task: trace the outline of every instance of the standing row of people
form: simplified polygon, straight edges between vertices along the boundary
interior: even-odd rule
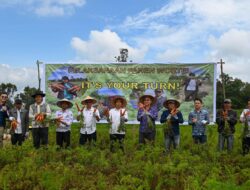
[[[30,106],[29,112],[22,108],[22,100],[15,100],[15,108],[9,111],[6,105],[7,93],[1,93],[0,106],[0,146],[2,146],[2,141],[3,131],[6,124],[6,118],[11,119],[12,135],[11,140],[13,144],[21,145],[25,137],[29,136],[28,126],[31,119],[32,127],[33,144],[35,148],[39,148],[41,145],[48,146],[48,128],[51,122],[56,123],[56,142],[59,147],[63,147],[64,142],[66,147],[70,147],[70,128],[73,121],[73,114],[70,109],[74,105],[69,100],[65,99],[57,101],[57,106],[62,108],[52,115],[49,105],[43,101],[45,94],[40,91],[31,96],[35,99],[35,103]],[[124,151],[125,124],[128,120],[128,112],[126,108],[127,101],[124,97],[118,96],[113,98],[111,104],[113,109],[105,110],[105,115],[110,125],[110,150],[114,151],[115,147],[114,145],[117,140],[119,143],[119,147]],[[179,108],[181,103],[174,99],[168,99],[163,102],[163,106],[167,109],[161,115],[160,121],[163,125],[165,143],[166,151],[170,150],[171,144],[176,150],[180,143],[180,132],[179,125],[183,123],[183,116]],[[152,95],[144,95],[139,98],[137,119],[140,123],[139,132],[139,144],[145,144],[147,141],[154,142],[156,134],[156,127],[155,122],[158,116],[158,112],[155,99]],[[80,102],[83,106],[80,110],[79,106],[77,118],[81,125],[79,143],[81,145],[88,143],[96,142],[97,138],[96,129],[96,124],[100,119],[100,112],[93,106],[97,101],[93,98],[88,96]],[[237,120],[237,113],[232,108],[231,100],[225,98],[222,109],[217,112],[216,117],[216,122],[218,126],[218,149],[223,150],[226,141],[228,151],[232,150],[233,146],[235,127]],[[203,101],[197,97],[194,101],[194,110],[189,113],[188,122],[192,127],[192,135],[194,143],[199,144],[207,143],[206,126],[210,123],[209,118],[209,114],[207,110],[203,108]],[[250,100],[247,109],[244,109],[240,117],[240,121],[244,123],[244,135],[242,143],[243,153],[249,152],[250,142]]]

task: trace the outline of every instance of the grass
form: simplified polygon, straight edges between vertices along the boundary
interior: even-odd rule
[[[217,152],[217,138],[218,134],[215,126],[208,126],[208,143],[205,145],[193,145],[191,135],[191,126],[181,126],[181,138],[180,149],[172,152],[166,156],[164,151],[163,136],[161,126],[157,126],[157,133],[155,145],[147,145],[142,147],[138,147],[138,125],[128,125],[125,143],[125,153],[118,150],[115,154],[109,151],[109,136],[108,132],[109,128],[107,124],[98,124],[97,129],[97,143],[96,147],[90,146],[79,147],[78,143],[79,137],[79,126],[75,123],[72,127],[71,140],[71,149],[56,151],[55,140],[55,128],[51,126],[49,136],[49,148],[36,150],[32,146],[32,139],[27,140],[22,147],[13,147],[8,143],[0,152],[0,189],[46,189],[50,190],[67,189],[113,189],[117,190],[134,189],[196,189],[244,189],[248,190],[250,186],[250,155],[241,156],[241,140],[240,138],[242,125],[238,124],[236,129],[234,150],[229,154],[226,152]]]

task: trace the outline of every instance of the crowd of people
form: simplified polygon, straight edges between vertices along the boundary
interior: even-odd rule
[[[37,149],[42,146],[47,147],[48,143],[48,138],[49,126],[53,124],[56,125],[56,143],[59,149],[70,147],[71,127],[74,118],[72,110],[73,104],[69,99],[60,99],[56,104],[60,109],[52,114],[50,107],[44,100],[45,95],[42,91],[38,91],[31,96],[36,102],[30,106],[29,110],[25,110],[22,105],[22,100],[18,99],[15,100],[13,109],[9,109],[6,104],[8,97],[7,92],[1,92],[0,99],[0,147],[3,147],[3,136],[6,125],[6,120],[9,119],[11,123],[11,141],[13,145],[22,145],[24,140],[29,134],[29,121],[31,121],[32,128],[33,146]],[[124,140],[126,132],[126,128],[125,124],[128,120],[128,109],[126,108],[127,102],[125,98],[121,96],[116,96],[111,99],[110,105],[112,105],[111,109],[104,110],[105,117],[110,125],[110,150],[114,153],[116,141],[119,145],[119,148],[124,152]],[[165,109],[161,115],[160,121],[163,125],[164,139],[166,151],[169,152],[171,148],[178,149],[180,142],[180,126],[184,121],[182,113],[180,109],[180,101],[170,98],[165,100],[161,103]],[[139,144],[154,143],[156,135],[156,121],[158,118],[158,111],[157,101],[155,97],[149,94],[143,94],[138,101],[138,107],[137,120],[140,122],[139,127]],[[86,143],[93,144],[97,141],[96,124],[100,119],[100,114],[98,109],[94,106],[97,101],[94,97],[86,96],[81,102],[81,109],[78,105],[78,113],[76,118],[80,123],[81,127],[80,132],[79,145],[85,145]],[[229,152],[233,149],[235,128],[237,121],[237,115],[236,111],[232,109],[232,103],[230,99],[225,99],[222,108],[216,113],[216,121],[218,128],[218,150],[221,151],[226,147]],[[194,98],[194,109],[189,113],[188,120],[188,124],[192,126],[192,136],[194,144],[203,144],[207,142],[206,127],[210,122],[208,111],[203,106],[203,101],[199,98]],[[249,99],[247,108],[243,110],[240,116],[240,121],[245,125],[242,141],[242,150],[243,154],[248,154],[250,145],[250,101]]]

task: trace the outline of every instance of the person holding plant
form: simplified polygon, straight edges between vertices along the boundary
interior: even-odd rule
[[[151,141],[149,142],[154,142],[156,133],[155,125],[155,121],[156,121],[158,116],[158,112],[157,107],[153,104],[155,104],[155,97],[149,94],[145,94],[139,98],[138,111],[137,115],[137,119],[140,123],[139,134],[139,144],[145,144],[146,140]]]
[[[194,101],[194,110],[189,113],[189,117],[188,121],[189,125],[192,125],[192,134],[193,140],[195,144],[203,144],[207,142],[206,130],[206,126],[208,125],[210,121],[209,118],[209,114],[207,110],[202,107],[203,105],[203,103],[201,99],[199,98],[195,98]]]
[[[97,101],[93,98],[89,96],[87,96],[81,103],[84,107],[83,109],[78,112],[77,120],[79,121],[82,120],[82,125],[83,125],[80,130],[80,135],[79,144],[82,145],[86,144],[87,140],[90,144],[93,140],[95,143],[97,139],[96,128],[96,122],[100,120],[100,115],[98,109],[93,107],[93,103],[94,105]]]
[[[113,152],[114,152],[115,148],[114,144],[118,141],[119,142],[119,146],[122,151],[124,151],[124,147],[123,143],[125,136],[125,122],[129,121],[128,120],[128,114],[126,109],[126,105],[127,103],[126,99],[120,96],[117,96],[113,98],[111,104],[113,108],[109,111],[106,112],[107,120],[111,125],[110,130],[110,151]]]
[[[160,122],[163,123],[163,129],[165,140],[165,146],[167,153],[168,151],[169,153],[171,144],[173,144],[174,149],[178,148],[180,140],[180,135],[179,124],[184,122],[183,117],[183,116],[181,112],[178,109],[180,105],[180,102],[174,99],[167,99],[163,104],[163,105],[167,110],[164,111],[161,116]]]
[[[29,117],[28,112],[26,109],[22,108],[22,100],[18,99],[16,99],[14,104],[14,108],[10,110],[10,116],[9,118],[11,122],[11,139],[12,145],[16,145],[18,143],[19,146],[21,146],[26,136],[27,138],[29,134],[28,129],[29,131]]]
[[[48,143],[48,128],[49,126],[47,122],[45,122],[45,120],[46,118],[51,116],[51,111],[50,107],[47,103],[43,102],[43,97],[44,99],[45,95],[42,91],[38,90],[31,96],[35,99],[35,103],[31,105],[30,104],[29,113],[29,117],[32,122],[32,128],[33,144],[36,149],[40,148],[40,145],[47,147]]]
[[[235,130],[235,126],[237,122],[237,115],[236,111],[232,110],[232,106],[231,101],[230,99],[225,99],[223,103],[223,108],[217,112],[216,117],[216,122],[218,126],[218,134],[219,132],[218,141],[218,147],[219,151],[222,151],[224,148],[224,144],[226,140],[227,143],[227,150],[230,151],[233,149],[234,134]]]
[[[4,147],[3,146],[3,142],[4,130],[6,126],[6,120],[9,116],[9,108],[6,104],[8,99],[8,94],[5,92],[1,92],[0,95],[0,148]]]
[[[249,99],[247,104],[247,108],[243,110],[240,116],[240,120],[244,125],[243,133],[242,144],[243,155],[248,154],[250,150],[250,99]]]
[[[56,127],[56,144],[61,148],[63,147],[63,143],[66,143],[65,148],[68,148],[70,145],[70,139],[71,131],[70,133],[71,128],[70,128],[73,121],[73,114],[71,110],[70,109],[74,105],[67,99],[62,99],[57,102],[57,106],[61,108],[61,110],[56,111],[55,115]]]

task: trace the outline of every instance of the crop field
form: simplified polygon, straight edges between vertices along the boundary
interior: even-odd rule
[[[234,150],[230,153],[217,151],[217,142],[218,135],[216,126],[207,126],[208,143],[205,145],[194,145],[191,136],[191,126],[181,126],[181,140],[179,150],[173,151],[168,155],[164,150],[164,140],[161,125],[157,126],[157,130],[156,141],[154,145],[148,144],[144,146],[138,146],[138,125],[127,125],[127,132],[125,142],[125,151],[124,153],[118,149],[114,154],[109,151],[109,128],[107,124],[98,124],[97,129],[97,141],[96,146],[88,145],[80,148],[78,144],[79,134],[79,128],[78,124],[73,124],[71,134],[71,149],[57,150],[55,144],[55,128],[51,126],[49,136],[49,145],[48,149],[42,148],[36,151],[32,146],[32,141],[31,137],[24,143],[22,147],[13,147],[7,142],[4,148],[0,150],[0,189],[17,189],[24,190],[28,189],[47,190],[73,189],[100,190],[124,190],[131,189],[152,190],[156,189],[160,190],[167,189],[192,189],[196,190],[203,189],[221,189],[225,190],[236,189],[250,190],[250,155],[242,156],[241,151],[241,131],[242,127],[239,123],[236,127]]]

